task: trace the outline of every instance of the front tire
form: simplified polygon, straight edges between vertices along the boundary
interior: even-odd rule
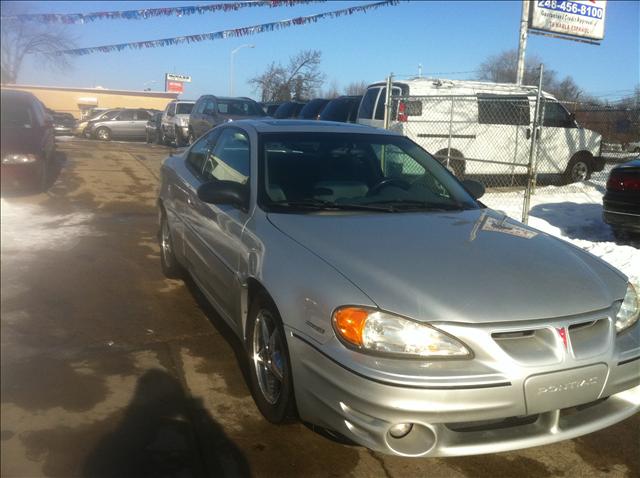
[[[96,138],[102,141],[110,141],[112,136],[111,132],[108,128],[104,127],[101,127],[97,129],[95,134]]]
[[[564,182],[567,184],[589,180],[591,176],[593,168],[591,160],[583,155],[570,160],[564,175]]]
[[[171,233],[165,210],[161,210],[160,215],[160,223],[159,240],[160,244],[161,266],[163,272],[166,277],[172,279],[180,279],[183,275],[183,270],[175,255]]]
[[[295,419],[296,413],[290,360],[282,321],[275,306],[265,293],[261,293],[253,300],[250,308],[247,326],[247,338],[246,347],[249,361],[250,375],[250,386],[253,398],[259,410],[268,421],[275,424],[287,423]]]

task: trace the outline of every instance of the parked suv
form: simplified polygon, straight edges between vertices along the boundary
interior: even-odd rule
[[[320,114],[319,119],[323,121],[330,121],[354,123],[356,122],[358,107],[363,96],[341,96],[330,101],[322,111]]]
[[[526,174],[531,144],[537,137],[537,173],[548,175],[559,175],[566,183],[587,180],[593,171],[602,171],[604,164],[601,154],[601,135],[580,126],[562,104],[550,94],[542,91],[542,109],[544,118],[536,135],[533,131],[537,87],[486,82],[419,78],[393,83],[392,90],[391,129],[407,136],[448,164],[458,177],[465,175],[510,175]],[[357,123],[382,128],[384,121],[384,104],[386,96],[386,84],[381,82],[369,86],[360,104]]]
[[[211,95],[204,95],[197,100],[191,112],[189,119],[188,139],[190,144],[207,131],[213,127],[226,122],[241,119],[264,117],[266,114],[259,104],[250,98],[242,97],[219,97]]]
[[[182,146],[186,144],[188,136],[189,117],[195,103],[195,101],[177,100],[169,103],[162,114],[160,133],[160,143],[167,145],[175,140],[176,146]]]
[[[42,190],[46,187],[54,158],[55,146],[53,123],[52,119],[46,112],[40,101],[30,93],[4,89],[1,93],[1,143],[1,161],[0,174],[3,185],[17,183],[28,182]]]
[[[149,111],[142,109],[123,109],[110,118],[104,118],[98,121],[90,121],[87,127],[86,132],[90,137],[106,141],[116,138],[121,139],[146,139],[146,125],[152,115]]]

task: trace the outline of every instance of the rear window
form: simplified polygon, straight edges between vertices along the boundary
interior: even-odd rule
[[[529,125],[530,121],[530,109],[528,97],[522,97],[498,95],[478,95],[478,123],[483,124],[524,125]]]
[[[29,128],[33,126],[33,118],[30,110],[29,105],[26,101],[17,100],[13,98],[2,97],[1,106],[1,122],[2,128]]]
[[[265,116],[264,111],[255,103],[251,101],[235,100],[217,100],[217,107],[218,113],[227,115],[248,116]]]
[[[178,103],[176,106],[176,114],[190,114],[193,108],[194,104],[190,103]]]
[[[325,99],[315,99],[306,104],[302,109],[299,114],[299,118],[304,119],[316,119],[320,113],[329,102],[329,100]]]
[[[304,105],[298,103],[292,102],[288,102],[282,104],[276,111],[273,115],[274,118],[281,119],[296,117]]]
[[[340,98],[330,101],[320,115],[320,120],[330,121],[347,122],[349,118],[349,114],[353,104],[356,100],[349,98]]]

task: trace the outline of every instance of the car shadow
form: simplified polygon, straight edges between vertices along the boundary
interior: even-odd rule
[[[89,454],[82,469],[82,477],[101,478],[204,476],[251,476],[249,463],[243,453],[225,434],[222,428],[205,409],[200,399],[189,395],[175,377],[160,369],[151,369],[139,378],[133,398],[124,411],[121,420],[112,432],[101,438],[97,445]]]
[[[622,245],[629,245],[640,249],[640,241],[637,237],[629,236],[625,238],[616,238],[610,226],[602,220],[602,204],[563,202],[561,203],[548,203],[535,206],[530,211],[529,215],[544,220],[553,226],[559,228],[563,236],[572,239],[585,240],[593,242],[615,242]]]

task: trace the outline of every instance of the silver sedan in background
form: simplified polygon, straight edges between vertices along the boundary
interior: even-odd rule
[[[168,158],[163,165],[159,201],[162,270],[172,278],[187,272],[244,344],[251,364],[251,390],[258,408],[269,421],[280,424],[296,417],[377,451],[405,456],[449,456],[489,453],[547,444],[599,430],[629,417],[640,409],[640,337],[638,295],[623,274],[590,254],[484,207],[478,200],[485,190],[479,182],[459,181],[418,145],[403,136],[367,127],[334,123],[267,119],[238,121],[212,129],[185,151]]]

